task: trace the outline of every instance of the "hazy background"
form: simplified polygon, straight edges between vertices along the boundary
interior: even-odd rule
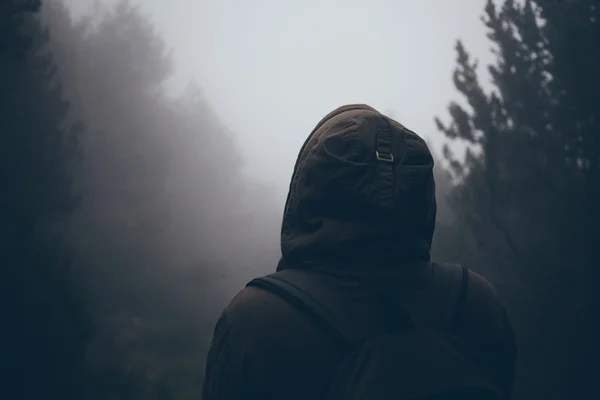
[[[173,77],[169,81],[169,92],[178,93],[192,80],[197,83],[221,119],[232,131],[243,157],[246,168],[251,174],[277,186],[277,196],[282,198],[299,148],[316,123],[330,111],[343,104],[366,103],[396,118],[429,140],[438,151],[441,147],[442,135],[436,131],[432,116],[444,109],[454,92],[451,76],[455,58],[453,47],[457,38],[462,38],[470,50],[485,65],[491,61],[490,47],[480,18],[485,1],[474,0],[431,0],[409,1],[375,0],[367,2],[358,0],[309,0],[300,2],[269,0],[234,1],[148,0],[132,2],[141,5],[172,52],[174,63]],[[68,0],[72,8],[77,14],[91,11],[98,0]],[[115,0],[101,0],[105,4],[114,4]]]
[[[600,298],[596,286],[600,279],[596,251],[600,234],[600,78],[600,0],[472,1],[305,1],[166,1],[4,0],[0,6],[0,313],[4,318],[0,335],[1,397],[75,400],[200,399],[206,352],[218,314],[251,277],[274,271],[279,257],[279,230],[287,188],[298,149],[321,117],[344,103],[368,103],[425,137],[435,152],[438,218],[432,252],[433,259],[463,263],[488,278],[494,284],[510,315],[519,347],[514,399],[589,399],[597,373]]]

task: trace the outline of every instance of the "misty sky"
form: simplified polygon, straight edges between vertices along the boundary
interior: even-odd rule
[[[454,43],[457,38],[463,39],[468,49],[485,65],[491,58],[484,28],[480,20],[485,0],[304,0],[300,1],[268,0],[142,0],[142,5],[173,52],[177,72],[172,82],[174,92],[179,92],[191,79],[198,83],[215,110],[236,136],[250,172],[283,188],[287,185],[299,147],[319,119],[338,106],[349,103],[367,103],[392,116],[439,147],[441,139],[434,126],[433,117],[437,115],[445,117],[448,101],[459,98],[450,79],[455,63]],[[94,0],[69,0],[79,11],[90,7]],[[116,0],[99,0],[110,4]]]

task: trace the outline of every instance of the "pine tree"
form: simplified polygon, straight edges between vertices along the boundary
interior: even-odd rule
[[[3,395],[8,398],[80,399],[84,377],[84,354],[90,327],[63,236],[64,220],[77,204],[70,186],[70,170],[77,156],[75,137],[79,129],[65,129],[62,125],[68,105],[62,100],[52,58],[46,49],[49,34],[38,18],[40,1],[3,1],[0,10],[0,166],[0,244],[2,308],[2,353]]]
[[[463,256],[473,265],[487,266],[489,275],[500,277],[511,292],[507,294],[507,301],[518,313],[515,324],[521,349],[521,377],[518,394],[552,398],[586,397],[586,379],[592,371],[587,362],[593,360],[591,349],[597,320],[598,298],[589,282],[598,282],[597,262],[593,253],[597,245],[600,223],[597,209],[599,198],[600,149],[597,142],[600,129],[600,37],[598,23],[599,1],[523,1],[505,0],[500,8],[488,0],[484,20],[497,60],[488,70],[492,79],[492,91],[484,90],[478,74],[477,62],[473,61],[460,41],[457,45],[457,68],[454,74],[454,84],[466,101],[466,107],[454,102],[449,107],[451,122],[447,125],[436,119],[437,127],[450,139],[466,142],[470,147],[464,160],[456,160],[447,146],[445,153],[459,182],[452,194],[452,202],[461,232],[467,231],[474,244],[465,248]],[[527,390],[547,387],[547,393]],[[552,361],[545,360],[547,354],[553,354]],[[453,235],[465,242],[463,235]],[[580,360],[576,365],[568,360]]]

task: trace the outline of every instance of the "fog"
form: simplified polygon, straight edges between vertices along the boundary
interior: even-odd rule
[[[548,380],[547,398],[569,398],[585,373],[563,371],[569,356],[583,358],[594,333],[591,322],[582,330],[574,321],[592,315],[590,306],[594,239],[600,221],[594,213],[600,182],[592,172],[600,151],[594,143],[598,107],[590,106],[596,98],[583,90],[597,77],[592,67],[573,78],[567,65],[548,63],[525,68],[547,54],[530,43],[518,52],[499,21],[526,31],[541,21],[537,14],[509,1],[497,21],[490,2],[467,0],[278,1],[116,0],[42,0],[41,19],[23,17],[25,29],[20,32],[12,17],[1,21],[15,38],[14,45],[1,36],[2,80],[0,125],[7,138],[2,163],[3,206],[2,243],[9,243],[7,259],[25,268],[10,270],[16,283],[10,295],[27,305],[32,298],[37,312],[14,318],[31,321],[41,349],[69,348],[74,361],[55,350],[55,364],[66,368],[53,385],[74,381],[67,371],[81,371],[86,399],[188,399],[200,397],[205,355],[218,314],[249,279],[275,270],[280,255],[279,232],[288,184],[299,148],[318,120],[334,109],[348,103],[366,103],[391,116],[426,139],[435,155],[438,219],[432,254],[447,261],[460,261],[492,280],[514,319],[516,336],[526,344],[517,378],[518,398],[528,398]],[[49,246],[36,236],[40,225],[61,237]],[[26,377],[37,358],[34,346],[20,361]],[[578,54],[558,45],[550,49],[558,60],[569,60]],[[54,315],[41,306],[46,292],[58,314]],[[28,13],[14,0],[6,7],[18,15]],[[539,329],[553,330],[557,335],[539,340]],[[25,328],[15,322],[14,338],[20,338]],[[490,69],[473,67],[473,60],[496,66]],[[553,37],[569,37],[569,24]],[[23,37],[34,39],[28,54]],[[551,351],[555,358],[546,364],[543,356]],[[535,16],[528,26],[524,15]],[[492,45],[503,57],[490,52]]]
[[[218,115],[204,93],[191,78],[183,90],[174,91],[171,82],[177,68],[168,45],[141,8],[125,3],[109,6],[97,4],[93,12],[72,16],[60,1],[45,2],[43,16],[52,33],[50,43],[62,84],[63,94],[69,102],[69,121],[83,124],[84,134],[79,136],[81,151],[79,168],[75,175],[75,187],[81,202],[70,218],[70,243],[76,255],[76,264],[83,266],[87,288],[101,328],[89,352],[100,370],[121,369],[139,346],[144,357],[151,358],[142,369],[165,368],[169,358],[163,354],[174,339],[181,348],[173,358],[181,365],[181,354],[201,360],[203,356],[192,352],[210,339],[210,327],[226,301],[253,276],[273,270],[278,258],[278,232],[282,209],[282,196],[267,180],[259,180],[246,169],[239,141],[228,123],[238,117],[225,119]],[[130,330],[141,329],[136,339],[123,350],[110,343],[112,338]],[[146,340],[159,340],[160,347],[149,351],[144,344]],[[153,339],[150,327],[155,325],[160,333]]]
[[[274,271],[279,255],[279,227],[288,183],[299,147],[317,121],[334,108],[352,102],[366,102],[387,112],[439,145],[441,137],[433,135],[433,111],[442,109],[451,93],[452,40],[476,27],[467,14],[439,7],[430,12],[424,2],[383,2],[367,9],[360,3],[299,3],[288,9],[279,2],[158,2],[62,2],[57,0],[44,3],[42,15],[51,32],[50,44],[61,79],[63,94],[69,103],[69,121],[83,124],[85,133],[80,136],[81,163],[74,180],[81,203],[70,219],[70,237],[78,265],[85,266],[86,286],[103,333],[97,334],[90,351],[104,369],[118,369],[135,349],[108,356],[117,350],[102,337],[118,336],[141,323],[145,326],[131,347],[141,346],[156,363],[166,363],[160,349],[148,350],[142,347],[152,325],[158,324],[166,348],[179,329],[188,340],[209,340],[211,326],[223,305],[252,277]]]
[[[197,83],[220,118],[233,132],[249,173],[277,186],[279,198],[283,196],[298,150],[306,136],[319,119],[340,105],[351,103],[367,103],[384,112],[389,113],[426,138],[439,150],[443,138],[435,131],[432,116],[444,109],[454,93],[451,77],[455,55],[453,49],[456,39],[461,38],[483,64],[490,63],[491,55],[480,16],[485,2],[469,0],[446,1],[438,0],[406,1],[377,0],[373,1],[309,0],[301,2],[284,2],[273,0],[239,1],[205,1],[183,0],[172,1],[151,0],[139,2],[172,52],[174,71],[168,85],[170,93],[178,93],[192,80]],[[72,0],[78,13],[92,9],[89,1]],[[269,151],[265,151],[263,143],[269,143]]]
[[[137,233],[156,236],[157,243],[153,250],[166,255],[171,263],[183,265],[200,261],[215,262],[226,259],[228,265],[244,262],[250,252],[277,239],[273,224],[282,205],[280,196],[265,182],[248,176],[238,138],[229,127],[236,117],[224,119],[218,115],[197,82],[190,78],[183,89],[173,92],[171,80],[177,71],[169,45],[155,28],[142,9],[125,3],[114,7],[97,4],[94,10],[74,20],[81,25],[62,31],[58,29],[66,16],[58,1],[45,8],[55,39],[55,54],[61,54],[57,61],[64,77],[64,90],[73,101],[71,113],[73,119],[84,121],[87,130],[99,133],[84,137],[84,164],[79,179],[85,199],[84,204],[94,212],[81,211],[82,215],[96,214],[98,219],[89,223],[81,221],[86,227],[133,225],[140,222],[149,225]],[[245,244],[249,239],[257,242]]]
[[[65,91],[71,102],[71,118],[83,121],[90,134],[83,138],[85,156],[78,180],[84,199],[74,224],[76,248],[87,248],[81,255],[102,268],[91,268],[93,274],[113,275],[113,270],[151,271],[166,266],[177,268],[216,263],[218,274],[229,285],[223,298],[239,289],[246,279],[274,269],[278,253],[278,230],[288,183],[299,147],[316,122],[336,106],[363,101],[387,112],[427,138],[435,149],[441,147],[442,137],[435,132],[432,115],[451,98],[452,44],[458,36],[482,38],[475,16],[481,7],[439,7],[443,2],[381,2],[367,7],[360,2],[306,2],[287,6],[275,1],[241,2],[207,2],[179,1],[168,6],[163,2],[67,2],[67,10],[57,1],[46,3],[44,14],[53,33],[52,40]]]

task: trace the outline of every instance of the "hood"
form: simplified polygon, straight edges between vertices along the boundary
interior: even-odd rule
[[[415,133],[367,105],[346,105],[330,113],[318,123],[301,148],[293,173],[284,211],[281,234],[282,257],[278,269],[317,266],[340,268],[362,267],[375,268],[418,261],[429,261],[436,214],[435,186],[433,174],[433,158],[424,140]]]

